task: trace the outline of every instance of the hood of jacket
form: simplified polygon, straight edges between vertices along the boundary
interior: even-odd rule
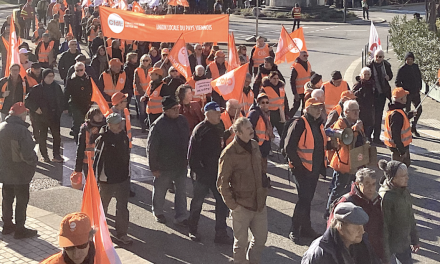
[[[262,80],[263,87],[265,87],[269,86],[273,88],[281,88],[285,86],[285,83],[282,81],[280,79],[278,85],[274,86],[270,81],[268,77],[264,77]]]

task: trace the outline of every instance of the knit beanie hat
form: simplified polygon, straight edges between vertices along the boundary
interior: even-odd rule
[[[407,58],[412,58],[414,61],[415,58],[413,53],[412,52],[408,52],[405,56],[405,60],[409,59]]]
[[[312,75],[310,80],[313,85],[315,85],[322,79],[322,75],[316,74],[316,73]]]
[[[164,111],[170,109],[176,105],[178,105],[178,103],[174,97],[172,96],[164,96],[162,100],[163,110]]]
[[[399,168],[403,163],[404,166],[404,163],[397,161],[394,160],[392,161],[387,162],[386,160],[382,159],[378,161],[378,167],[384,172],[384,176],[381,178],[380,183],[383,184],[385,180],[390,183],[396,175],[397,172]]]
[[[274,58],[270,56],[268,56],[264,58],[264,62],[265,61],[269,63],[273,66],[274,64]]]
[[[342,76],[340,71],[333,71],[331,74],[331,76],[333,80],[337,80],[342,79]]]
[[[51,69],[50,68],[46,68],[48,69],[44,69],[42,72],[42,76],[44,80],[46,78],[48,74],[53,73],[55,72]]]

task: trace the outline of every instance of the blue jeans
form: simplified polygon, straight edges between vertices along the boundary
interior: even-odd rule
[[[342,173],[335,171],[334,171],[333,175],[332,184],[334,184],[333,187],[330,192],[327,205],[327,210],[329,210],[331,205],[333,201],[337,199],[343,195],[349,192],[350,192],[352,183],[355,179],[355,175],[354,174]]]
[[[413,264],[411,253],[412,252],[410,247],[407,248],[407,249],[400,253],[396,253],[394,254],[395,258],[391,257],[391,261],[390,262],[394,264],[396,263],[399,264]]]
[[[180,222],[187,219],[187,210],[186,189],[187,169],[185,168],[180,170],[166,171],[161,171],[159,177],[155,177],[153,182],[152,205],[152,211],[155,216],[163,215],[163,206],[165,202],[165,196],[168,189],[171,183],[174,182],[175,188],[175,198],[174,203],[175,213],[175,219]]]
[[[141,122],[141,127],[142,129],[146,129],[146,127],[145,120],[147,115],[146,114],[146,105],[145,101],[143,102],[141,102],[140,97],[141,99],[142,95],[136,95],[135,99],[136,101],[138,112],[139,118],[140,124]]]

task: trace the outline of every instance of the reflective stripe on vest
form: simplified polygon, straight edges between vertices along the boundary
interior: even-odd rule
[[[116,86],[113,84],[113,80],[111,74],[106,72],[103,73],[104,92],[111,97],[114,93],[122,91],[124,88],[126,80],[126,74],[125,72],[121,72],[118,77],[118,80]]]
[[[393,139],[392,138],[392,133],[391,129],[390,124],[391,115],[396,111],[400,113],[403,117],[404,120],[401,132],[401,140],[404,146],[405,147],[409,145],[412,141],[412,136],[410,123],[407,116],[403,110],[401,109],[396,109],[394,110],[388,111],[386,116],[385,119],[384,139],[384,144],[390,147],[396,148],[396,144],[395,144]]]
[[[162,82],[152,93],[151,88],[151,82],[147,89],[147,94],[149,98],[149,100],[146,107],[146,113],[151,114],[159,114],[163,112],[162,107],[162,98],[160,95],[163,84]]]
[[[305,69],[300,63],[295,62],[292,64],[292,68],[295,68],[297,75],[295,82],[296,89],[298,94],[304,94],[304,85],[308,82],[310,81],[311,73],[311,66],[309,62],[307,60],[307,66],[308,64],[307,71]]]
[[[266,132],[266,125],[262,117],[260,116],[258,120],[255,128],[255,132],[257,136],[258,140],[258,144],[261,146],[264,142],[265,141],[269,141],[269,137],[267,133]]]
[[[299,7],[294,7],[293,11],[294,15],[294,19],[301,19],[301,8]]]
[[[25,100],[26,92],[26,86],[25,82],[22,82],[23,90],[23,98],[22,102],[26,101]],[[6,81],[4,85],[2,87],[1,91],[2,93],[6,91],[8,87],[8,81]],[[0,110],[3,109],[3,105],[4,105],[5,98],[3,97],[4,98],[0,98]]]
[[[251,89],[248,94],[243,93],[243,105],[242,109],[246,115],[249,112],[250,108],[254,102],[254,94]]]
[[[41,43],[38,55],[39,61],[40,62],[49,62],[49,55],[52,50],[54,45],[54,41],[50,41],[46,49],[44,43]]]
[[[90,42],[94,41],[93,40],[97,35],[97,33],[94,28],[92,28],[88,37],[88,41]]]
[[[333,107],[339,103],[342,92],[347,91],[348,86],[346,81],[342,80],[341,84],[337,87],[333,85],[330,81],[325,82],[323,85],[325,92],[325,105],[327,114],[331,111]]]
[[[307,120],[304,116],[300,117],[304,120],[305,125],[305,129],[303,133],[301,135],[299,142],[298,141],[297,153],[301,160],[303,165],[307,170],[312,171],[313,167],[313,154],[315,146],[314,145],[314,140],[312,131],[310,126]],[[323,127],[322,123],[320,126],[321,133],[323,138],[324,146],[324,150],[326,147],[326,142],[327,142],[325,133]],[[324,165],[327,166],[327,161],[325,157],[324,158]]]
[[[261,48],[256,45],[254,47],[254,53],[252,54],[252,58],[254,66],[254,67],[258,67],[259,65],[264,63],[264,58],[268,57],[270,52],[268,44],[264,44],[266,45],[262,48]]]
[[[85,143],[86,147],[84,151],[84,154],[83,163],[88,164],[87,155],[88,150],[91,154],[92,160],[94,160],[95,150],[95,142],[90,143],[90,133],[88,129],[86,129],[86,134]]]
[[[280,91],[280,95],[278,95],[272,87],[268,86],[267,86],[263,88],[266,94],[268,95],[269,99],[269,110],[273,111],[278,110],[281,106],[281,108],[284,112],[284,105],[285,93],[284,88],[280,88],[279,91]]]
[[[142,88],[145,95],[145,91],[146,91],[151,80],[149,74],[150,70],[151,72],[153,68],[150,68],[147,72],[149,73],[145,74],[145,70],[141,67],[138,67],[135,71],[135,72],[139,78],[140,82],[139,84]],[[134,81],[133,87],[135,96],[136,95],[140,95],[137,89],[136,84],[136,78],[134,78],[133,83]]]

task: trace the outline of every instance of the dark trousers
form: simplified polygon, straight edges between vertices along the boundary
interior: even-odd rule
[[[292,225],[290,231],[299,234],[300,228],[305,229],[311,228],[310,212],[311,210],[311,203],[313,199],[317,184],[319,176],[319,174],[313,174],[311,171],[306,174],[300,174],[293,171],[296,180],[296,184],[298,192],[298,200],[296,205],[294,211],[292,218]]]
[[[32,19],[25,19],[24,22],[25,22],[25,26],[23,30],[24,30],[24,38],[26,39],[30,39],[30,34]]]
[[[257,65],[253,67],[253,76],[255,77],[257,75],[258,71],[258,66],[260,65]],[[259,93],[259,89],[257,92]]]
[[[60,40],[59,39],[57,40],[53,39],[54,43],[54,47],[53,48],[55,56],[59,53]],[[52,66],[51,68],[53,68]]]
[[[86,112],[87,114],[88,108],[85,112],[84,110],[86,109],[81,109],[74,105],[70,105],[70,110],[73,119],[72,126],[71,130],[72,130],[75,142],[76,143],[78,143],[78,136],[80,129],[81,125],[84,123]]]
[[[407,249],[400,253],[395,253],[395,258],[391,257],[391,261],[390,262],[394,264],[394,263],[403,264],[413,264],[411,253],[412,253],[410,246]]]
[[[333,187],[330,191],[326,209],[329,210],[331,205],[333,201],[337,199],[343,195],[349,192],[350,192],[352,183],[355,179],[355,175],[354,174],[342,173],[335,171],[334,170],[332,182],[333,186]]]
[[[46,22],[47,18],[46,13],[46,11],[38,11],[38,18],[39,22],[44,22],[45,27],[47,23]]]
[[[47,146],[47,140],[48,130],[50,129],[53,139],[53,156],[60,155],[61,136],[60,133],[60,121],[54,122],[56,121],[49,122],[39,120],[43,117],[39,117],[37,118],[36,119],[36,126],[38,130],[39,128],[40,133],[39,138],[39,142],[40,153],[41,153],[43,157],[48,157]]]
[[[405,164],[408,168],[410,166],[411,162],[410,156],[410,152],[409,147],[408,147],[403,155],[400,154],[398,150],[394,148],[390,148],[391,152],[391,156],[392,160],[396,160],[401,162]]]
[[[275,127],[277,130],[279,135],[281,136],[283,132],[284,127],[284,123],[281,123],[281,119],[280,115],[279,110],[271,110],[270,113],[270,121],[273,127]]]
[[[30,119],[32,127],[33,132],[33,136],[36,142],[39,142],[39,138],[40,132],[38,126],[37,128],[36,120],[35,122],[36,116],[37,114],[33,112],[31,112],[30,115]]]
[[[151,124],[155,122],[154,121],[162,114],[148,114],[148,123],[150,128],[151,126]]]
[[[65,23],[59,23],[59,28],[61,32],[61,36],[64,37],[65,29]]]
[[[365,20],[365,14],[368,20],[369,18],[369,12],[368,7],[363,7],[363,17]]]
[[[375,96],[374,102],[375,114],[374,123],[375,121],[374,128],[374,138],[375,140],[379,140],[380,138],[382,121],[383,113],[387,97],[383,94],[378,94],[380,95]]]
[[[127,234],[129,222],[129,211],[127,207],[130,193],[130,178],[129,178],[123,182],[114,184],[110,184],[102,182],[99,183],[100,194],[102,202],[103,210],[107,214],[109,203],[114,196],[116,199],[116,220],[115,225],[116,227],[117,237],[119,237]]]
[[[299,29],[300,25],[300,19],[294,19],[293,25],[292,32],[295,31],[295,27],[297,24],[297,29]]]
[[[292,117],[295,115],[298,110],[301,104],[301,111],[300,116],[304,115],[303,114],[303,112],[305,105],[304,99],[305,95],[306,94],[299,94],[300,99],[296,101],[295,99],[292,109],[289,112]]]
[[[227,228],[226,219],[228,216],[229,211],[227,207],[217,189],[215,184],[209,186],[196,180],[193,185],[193,192],[194,196],[191,202],[190,208],[189,227],[189,231],[193,233],[197,233],[197,228],[200,217],[201,212],[205,197],[207,196],[210,190],[211,190],[216,201],[215,206],[215,218],[216,222],[215,229],[216,233],[225,233]]]
[[[80,42],[82,42],[82,26],[80,25],[74,25],[73,28],[75,38]]]
[[[419,93],[415,94],[409,94],[407,97],[406,109],[405,109],[407,113],[411,110],[411,102],[415,108],[416,107],[420,104],[421,100],[420,95]],[[412,122],[412,126],[415,130],[418,121],[422,112],[422,106],[420,106],[417,111],[417,113],[414,117],[413,121]]]
[[[12,218],[13,220],[13,205],[14,199],[16,200],[15,213],[15,222],[17,230],[23,229],[25,224],[26,218],[26,213],[27,207],[29,200],[29,184],[19,184],[15,185],[3,184],[2,191],[2,219],[4,223],[4,227],[9,227],[13,225]]]

